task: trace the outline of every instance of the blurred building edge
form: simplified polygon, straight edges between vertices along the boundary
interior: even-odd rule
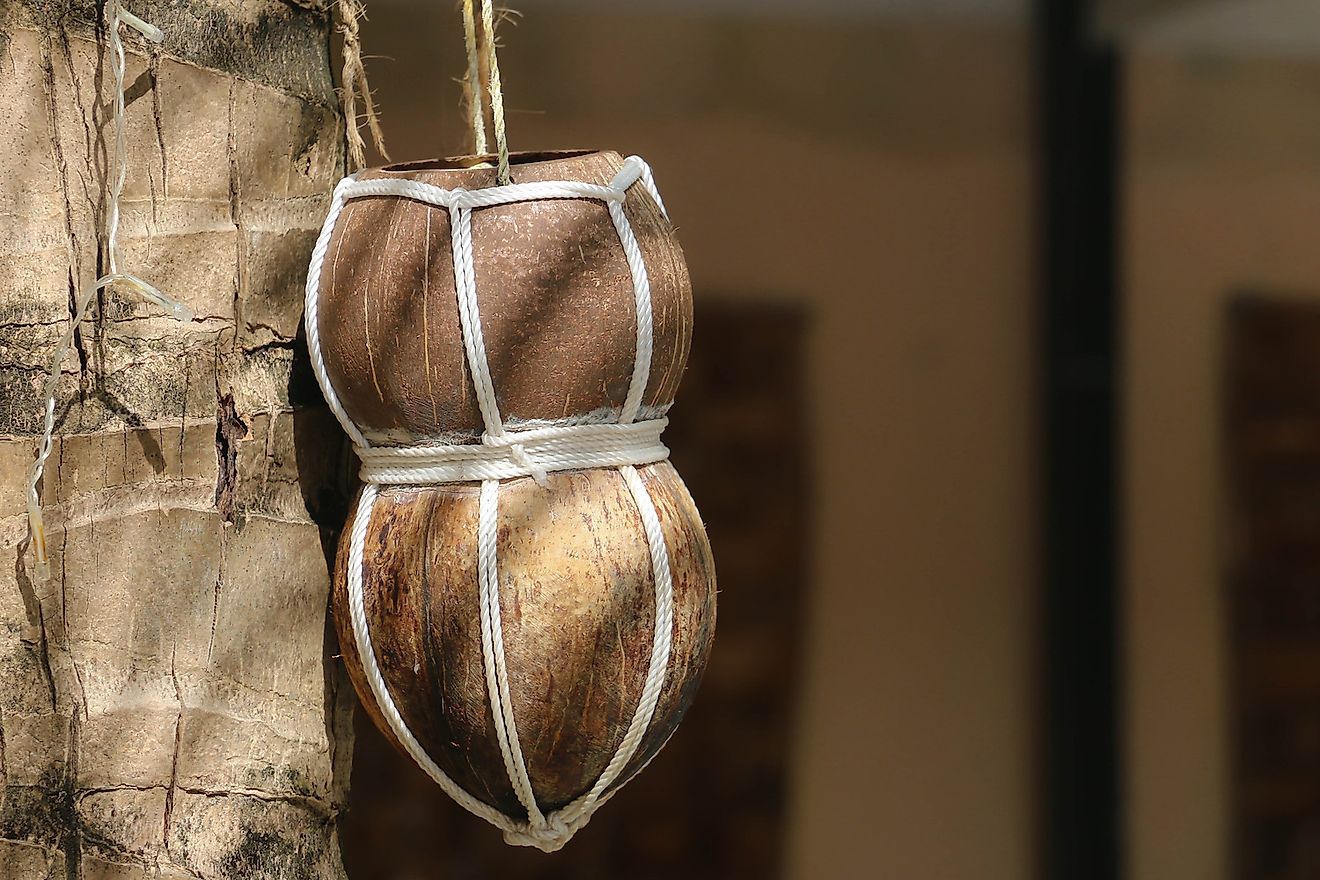
[[[1097,37],[1107,41],[1121,42],[1147,25],[1154,18],[1170,14],[1203,2],[1203,0],[1097,0],[1092,5],[1092,27]]]

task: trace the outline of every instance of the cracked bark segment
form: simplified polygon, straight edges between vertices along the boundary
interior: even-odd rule
[[[551,474],[545,490],[528,478],[501,485],[498,547],[502,622],[518,732],[539,804],[549,810],[564,805],[590,788],[613,756],[634,713],[649,665],[654,623],[654,594],[649,550],[631,494],[618,471],[601,469]],[[394,699],[416,737],[439,766],[464,789],[513,817],[524,815],[509,782],[493,728],[483,669],[476,569],[477,485],[456,484],[418,489],[388,488],[378,499],[365,543],[365,606],[377,657]],[[665,744],[694,696],[709,653],[715,622],[715,575],[703,524],[678,475],[667,462],[639,469],[660,516],[674,576],[673,654],[653,723],[622,778],[626,780]],[[334,611],[345,662],[373,721],[393,740],[361,671],[347,606],[346,563],[351,520],[345,528],[335,576]]]
[[[296,363],[300,276],[340,165],[338,123],[331,106],[325,16],[274,0],[150,2],[133,10],[167,28],[165,53],[143,56],[141,41],[129,35],[127,133],[130,168],[124,192],[121,240],[125,265],[195,308],[199,319],[185,326],[161,317],[158,308],[112,288],[99,297],[60,376],[57,437],[42,486],[55,578],[35,583],[26,568],[24,483],[39,429],[47,359],[70,317],[71,294],[105,270],[102,236],[112,80],[108,55],[91,30],[96,4],[58,2],[0,5],[0,319],[0,663],[0,877],[10,880],[73,876],[86,880],[166,878],[342,880],[334,826],[347,789],[348,691],[327,659],[325,608],[329,584],[321,531],[311,512],[334,508],[342,457],[338,434],[329,433]],[[217,408],[223,398],[248,431],[232,433],[227,458],[217,448]],[[224,519],[214,504],[221,464],[232,493]],[[251,38],[227,55],[206,42],[239,33]],[[271,54],[223,73],[198,64],[242,64],[247,51]]]
[[[495,390],[505,419],[554,420],[621,409],[632,378],[636,332],[633,280],[617,233],[604,203],[582,199],[558,199],[482,208],[472,213],[473,254],[482,326]],[[365,429],[405,438],[481,433],[482,423],[465,364],[454,282],[448,211],[403,198],[373,197],[348,201],[336,223],[320,278],[320,321],[322,345],[329,375],[352,419]],[[691,331],[691,288],[682,254],[671,227],[640,185],[630,188],[624,207],[642,252],[653,296],[654,355],[644,406],[664,407],[672,402],[687,357]],[[607,185],[623,162],[616,152],[516,155],[512,173],[515,182],[571,180]],[[440,160],[369,170],[361,178],[413,179],[447,188],[476,189],[494,185],[495,170],[460,167],[468,160]]]
[[[133,6],[135,13],[160,27],[165,35],[162,52],[212,73],[231,74],[311,103],[332,106],[335,98],[329,72],[329,19],[324,2],[286,2],[282,0],[237,0],[221,3],[210,0],[140,0]],[[94,0],[63,0],[57,3],[40,0],[17,0],[0,6],[0,29],[28,28],[51,31],[63,28],[81,38],[91,38],[102,6]],[[127,38],[136,46],[142,43],[135,35]]]

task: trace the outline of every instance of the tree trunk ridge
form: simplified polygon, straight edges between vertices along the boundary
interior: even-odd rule
[[[329,67],[330,15],[322,3],[273,0],[143,0],[125,5],[167,34],[158,48],[125,29],[128,178],[122,196],[122,266],[189,306],[197,317],[179,324],[129,290],[101,291],[60,372],[56,439],[42,486],[52,570],[50,581],[36,581],[27,555],[26,480],[40,431],[46,370],[79,292],[106,271],[104,228],[109,176],[114,173],[113,71],[101,5],[87,0],[0,0],[0,552],[0,876],[6,880],[138,880],[142,878],[343,880],[336,825],[348,788],[351,698],[326,621],[329,548],[345,515],[347,450],[310,377],[299,327],[307,259],[342,165],[342,130]]]

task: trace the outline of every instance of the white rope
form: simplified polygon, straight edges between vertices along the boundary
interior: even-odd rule
[[[634,755],[651,723],[666,678],[672,647],[673,611],[672,576],[661,524],[652,500],[635,468],[628,466],[620,469],[641,515],[651,557],[655,594],[655,615],[652,650],[647,676],[637,708],[623,739],[611,761],[588,793],[563,809],[563,818],[570,828],[591,815],[605,790],[617,779]]]
[[[646,191],[660,211],[665,220],[669,221],[667,209],[655,184],[651,168],[648,164],[636,157],[629,157],[637,159],[637,163],[630,167],[626,161],[618,174],[621,175],[637,173]],[[621,177],[616,177],[614,186],[620,181]],[[631,186],[632,179],[626,177],[622,179],[628,179]]]
[[[475,190],[445,189],[419,181],[400,179],[366,179],[352,182],[343,196],[347,199],[371,196],[391,196],[404,198],[446,208],[481,208],[518,202],[557,199],[586,199],[604,201],[617,201],[623,199],[623,194],[611,186],[568,181],[558,182],[534,182]]]
[[[483,658],[489,696],[498,740],[508,776],[519,800],[527,812],[529,826],[535,828],[545,826],[545,819],[536,801],[522,751],[513,710],[503,639],[497,565],[498,528],[498,480],[485,480],[482,485],[479,501],[478,549],[478,571]]]
[[[653,312],[648,274],[637,242],[624,212],[622,202],[612,201],[607,203],[609,212],[624,250],[633,282],[635,302],[636,332],[634,367],[629,389],[620,417],[620,423],[632,423],[638,415],[650,375],[653,346]]]
[[[354,183],[355,175],[348,175],[339,182],[332,194],[331,204],[327,217],[311,254],[306,289],[304,322],[310,355],[315,373],[329,407],[359,452],[370,447],[369,442],[347,414],[327,375],[322,353],[318,315],[319,280],[324,260],[337,220],[346,200],[346,191]]]
[[[305,304],[309,356],[329,406],[354,443],[362,464],[363,489],[350,538],[347,587],[354,635],[371,690],[395,736],[424,771],[458,804],[504,831],[507,842],[553,851],[559,849],[611,795],[651,724],[667,675],[672,648],[673,588],[667,545],[656,509],[635,466],[663,460],[669,455],[660,438],[667,419],[637,420],[650,373],[653,345],[653,309],[647,272],[636,237],[621,205],[629,188],[639,181],[664,215],[664,208],[645,161],[629,156],[608,187],[571,181],[503,185],[480,190],[446,189],[414,181],[343,179],[334,191],[330,208],[310,261]],[[498,539],[498,480],[531,475],[544,485],[547,472],[586,468],[619,468],[637,508],[650,555],[655,599],[653,640],[648,671],[634,715],[609,764],[587,792],[560,810],[545,815],[539,807],[521,748],[505,656],[499,596]],[[504,424],[488,362],[476,285],[470,217],[474,209],[517,202],[563,198],[592,199],[606,204],[628,262],[633,284],[637,326],[633,375],[617,424],[563,424],[509,431]],[[329,378],[321,348],[318,305],[320,277],[335,225],[347,200],[374,195],[405,198],[449,209],[456,295],[465,354],[484,427],[480,444],[393,446],[372,446],[346,411]],[[482,484],[479,498],[477,567],[484,671],[496,737],[511,785],[528,816],[514,820],[466,792],[442,771],[419,744],[394,703],[375,657],[364,610],[364,543],[373,507],[380,485],[429,485],[480,480]]]
[[[360,475],[363,481],[383,485],[420,485],[506,479],[532,475],[542,482],[546,473],[565,470],[650,464],[668,458],[668,450],[659,439],[668,421],[662,417],[629,424],[590,424],[554,426],[506,433],[500,437],[486,436],[483,443],[458,445],[423,445],[404,447],[373,447],[358,449],[362,464]]]
[[[117,283],[126,285],[166,310],[170,317],[183,322],[192,321],[193,314],[187,307],[167,296],[137,276],[119,271],[120,255],[118,240],[121,196],[127,173],[124,84],[126,61],[120,30],[120,24],[133,28],[149,41],[160,44],[164,37],[160,29],[125,10],[117,0],[113,0],[107,9],[109,42],[114,61],[115,100],[113,106],[113,120],[117,169],[109,184],[106,227],[108,272],[80,291],[75,303],[74,313],[53,354],[49,373],[44,386],[43,432],[27,485],[27,506],[35,575],[40,580],[47,580],[51,574],[39,487],[53,444],[57,387],[63,363],[96,293]]]
[[[486,353],[477,300],[473,251],[471,235],[471,209],[462,202],[463,190],[456,190],[456,203],[451,209],[451,242],[458,308],[466,358],[471,371],[474,388],[487,437],[503,438],[505,433]]]
[[[366,618],[363,581],[365,537],[378,491],[376,485],[368,484],[362,489],[350,537],[348,568],[348,592],[350,620],[363,669],[378,706],[400,743],[421,768],[455,801],[470,812],[506,831],[515,831],[518,825],[497,810],[472,796],[455,783],[433,761],[411,732],[391,696],[375,655]]]

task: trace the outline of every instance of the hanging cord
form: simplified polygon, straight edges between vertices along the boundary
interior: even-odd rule
[[[481,67],[478,51],[473,0],[463,0],[462,8],[465,42],[468,66],[465,82],[465,88],[473,134],[473,153],[482,156],[487,150],[487,139],[483,103],[481,95],[482,87]]]
[[[478,38],[473,13],[473,0],[464,0],[463,7],[465,42],[468,59],[468,78],[470,97],[470,113],[474,136],[474,147],[477,154],[485,154],[487,147],[483,103],[480,96],[481,63],[484,57],[497,157],[497,185],[504,186],[511,184],[505,115],[502,87],[497,58],[496,21],[492,0],[481,0],[481,32]]]
[[[355,171],[366,166],[365,147],[357,117],[357,99],[360,94],[364,107],[364,113],[375,149],[384,160],[389,161],[377,112],[367,78],[362,58],[359,23],[365,16],[365,10],[360,0],[339,0],[340,22],[339,29],[343,38],[343,57],[341,99],[345,122],[349,163],[353,166],[350,170]]]
[[[127,156],[125,122],[125,54],[120,32],[120,24],[131,27],[149,41],[159,44],[165,38],[160,29],[125,10],[117,0],[112,0],[108,10],[108,38],[114,62],[115,99],[113,106],[116,171],[110,180],[107,210],[106,247],[109,272],[79,293],[72,318],[56,347],[43,391],[45,399],[43,433],[29,479],[27,505],[36,576],[43,581],[50,577],[50,569],[39,489],[45,465],[52,450],[55,420],[56,392],[63,362],[96,293],[117,283],[130,287],[146,299],[164,308],[171,318],[184,322],[192,321],[193,314],[187,307],[162,293],[158,289],[135,275],[120,271],[120,253],[118,239],[121,194],[127,175]]]
[[[485,39],[486,57],[488,72],[488,84],[494,132],[497,150],[497,183],[502,186],[510,184],[509,153],[505,123],[505,115],[501,81],[498,65],[495,26],[492,0],[482,0],[482,22]]]

